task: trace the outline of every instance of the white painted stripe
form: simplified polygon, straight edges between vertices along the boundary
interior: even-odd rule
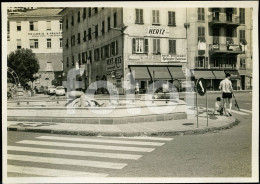
[[[70,147],[79,148],[87,148],[96,149],[113,150],[129,151],[144,152],[151,152],[155,149],[151,148],[147,148],[135,147],[131,147],[113,146],[101,145],[87,144],[83,144],[67,143],[55,142],[41,141],[23,140],[16,143],[27,144],[39,145],[54,146]]]
[[[107,143],[124,144],[142,145],[157,146],[161,146],[165,144],[163,143],[153,142],[149,142],[131,141],[114,140],[104,139],[100,139],[82,138],[77,138],[65,137],[47,136],[41,136],[36,138],[39,138],[37,139],[58,140],[71,141],[88,142],[103,143]]]
[[[30,167],[20,166],[8,165],[7,167],[7,171],[9,172],[22,174],[35,175],[53,177],[105,177],[109,175],[107,174],[99,173],[83,172],[77,171],[73,171],[54,169],[50,169],[42,168]]]
[[[250,114],[246,113],[234,110],[231,110],[232,113],[234,113],[242,115],[248,115]]]
[[[82,156],[86,156],[101,157],[108,158],[125,159],[129,159],[136,160],[143,156],[142,155],[128,154],[109,153],[93,152],[80,151],[70,150],[49,149],[39,148],[25,147],[9,146],[7,148],[8,150],[17,151],[31,152],[38,153],[46,153],[63,155],[67,155]]]
[[[68,159],[60,158],[46,157],[30,156],[24,155],[20,155],[8,154],[7,157],[9,160],[13,160],[31,162],[43,163],[58,164],[71,165],[80,166],[93,167],[102,168],[117,169],[121,169],[127,165],[128,164],[122,163],[109,162],[97,161],[84,160]]]
[[[252,111],[251,110],[241,109],[240,110],[245,112],[252,113]]]
[[[170,141],[174,139],[175,138],[167,138],[153,137],[112,137],[110,138],[125,139],[135,139],[139,140],[137,139],[142,140],[149,140],[164,141]]]

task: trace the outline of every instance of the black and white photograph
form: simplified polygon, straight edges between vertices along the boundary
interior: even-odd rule
[[[19,183],[206,183],[234,183],[259,182],[259,72],[258,1],[77,1],[79,2],[9,2],[1,3],[2,13],[2,175],[4,184]]]

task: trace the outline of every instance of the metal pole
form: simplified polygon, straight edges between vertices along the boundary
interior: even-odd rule
[[[196,100],[197,114],[197,129],[198,127],[198,92],[196,90]]]
[[[208,125],[208,104],[207,91],[206,94],[206,108],[207,122],[207,127]]]

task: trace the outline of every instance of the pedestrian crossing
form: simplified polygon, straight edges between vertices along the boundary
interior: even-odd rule
[[[52,136],[39,136],[29,140],[21,140],[12,145],[7,145],[8,155],[7,153],[8,163],[8,173],[19,177],[25,175],[45,177],[107,177],[111,172],[125,168],[129,163],[137,161],[146,154],[148,154],[161,146],[165,145],[168,142],[173,140],[173,138],[149,137],[79,137],[50,135]]]

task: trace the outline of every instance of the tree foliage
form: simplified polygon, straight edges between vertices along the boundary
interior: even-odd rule
[[[33,74],[36,74],[39,70],[40,67],[39,64],[38,60],[35,55],[32,51],[31,49],[19,49],[15,51],[10,53],[8,56],[7,61],[7,66],[14,70],[17,74],[20,82],[23,87],[28,88],[28,82],[32,82],[38,78]],[[10,79],[10,75],[8,75],[9,81]]]

